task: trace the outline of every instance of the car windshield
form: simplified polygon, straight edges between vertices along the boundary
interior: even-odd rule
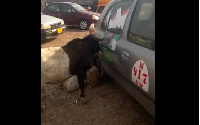
[[[77,4],[72,4],[72,6],[73,6],[75,10],[80,11],[85,11],[86,9],[81,6]]]

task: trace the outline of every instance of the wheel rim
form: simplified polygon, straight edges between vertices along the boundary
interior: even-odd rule
[[[80,24],[80,28],[82,29],[86,29],[87,27],[87,22],[85,21],[81,21]]]

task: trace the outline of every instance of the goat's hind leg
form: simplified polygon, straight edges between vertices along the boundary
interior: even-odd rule
[[[80,99],[81,103],[82,104],[89,102],[84,98],[85,96],[84,92],[85,86],[84,80],[85,78],[85,72],[82,70],[81,70],[77,72],[77,76],[80,90],[81,90],[81,95],[80,93],[81,101]]]
[[[84,91],[85,86],[84,81],[85,75],[84,77],[83,71],[78,71],[77,74],[78,81],[79,85],[79,87],[81,91],[80,97],[84,97],[85,96]]]

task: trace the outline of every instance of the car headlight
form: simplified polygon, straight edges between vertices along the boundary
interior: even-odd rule
[[[46,25],[42,23],[41,24],[41,29],[50,29],[52,27],[48,24],[46,24]]]
[[[92,19],[97,20],[99,20],[99,17],[95,15],[92,15]]]
[[[64,23],[63,19],[62,21],[61,19],[61,25],[65,24]]]

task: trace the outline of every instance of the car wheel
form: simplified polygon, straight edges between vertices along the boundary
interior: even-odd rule
[[[89,26],[88,21],[84,20],[81,20],[79,24],[80,28],[80,29],[84,30],[88,29]]]

